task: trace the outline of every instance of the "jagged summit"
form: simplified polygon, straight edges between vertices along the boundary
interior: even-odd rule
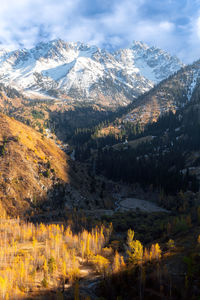
[[[76,101],[86,100],[95,103],[100,103],[107,106],[114,106],[125,105],[131,102],[139,95],[149,90],[156,84],[170,75],[182,67],[183,65],[178,59],[157,48],[151,47],[142,42],[134,42],[130,48],[126,49],[122,49],[112,53],[106,50],[90,45],[79,42],[66,42],[60,39],[56,39],[48,42],[41,42],[31,49],[21,49],[14,51],[0,51],[0,82],[13,87],[32,98],[49,97],[66,99],[70,99]]]
[[[124,64],[130,68],[134,65],[140,74],[154,83],[158,83],[171,75],[179,69],[184,66],[181,62],[177,57],[171,55],[163,50],[160,49],[153,46],[151,47],[143,42],[134,41],[130,48],[117,51],[117,55]]]
[[[149,47],[147,44],[142,41],[138,41],[134,40],[130,48],[135,49],[139,48],[140,49],[148,49]]]

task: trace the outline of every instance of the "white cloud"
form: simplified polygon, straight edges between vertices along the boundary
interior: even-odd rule
[[[175,27],[173,23],[166,21],[165,22],[161,22],[159,25],[160,29],[163,29],[164,31],[171,32]]]
[[[195,28],[196,26],[195,31],[197,36],[200,41],[200,17],[198,17],[196,21],[196,22],[195,26],[196,24]]]
[[[200,11],[199,10],[196,17],[191,17],[188,25],[183,27],[182,30],[185,33],[183,37],[179,40],[178,41],[178,46],[176,50],[178,57],[179,57],[187,63],[191,63],[196,60],[200,59],[200,17],[197,15],[200,15]]]
[[[13,48],[21,47],[22,43],[25,47],[30,47],[39,41],[49,39],[62,38],[67,41],[82,41],[101,46],[107,43],[111,44],[115,47],[125,47],[131,44],[132,40],[142,40],[153,45],[158,46],[178,55],[185,60],[189,61],[198,57],[200,34],[200,14],[193,8],[194,4],[199,5],[199,0],[195,0],[193,4],[188,0],[167,1],[157,0],[150,2],[147,0],[108,0],[100,2],[102,7],[109,6],[107,10],[98,11],[100,0],[84,0],[84,5],[82,0],[1,0],[0,11],[0,41],[3,46],[10,46]],[[188,24],[179,24],[177,20],[183,18],[187,19],[189,15],[193,16]],[[170,9],[169,13],[165,13],[165,4],[167,9]],[[188,60],[188,54],[191,45],[190,57]],[[93,14],[89,12],[92,4]]]

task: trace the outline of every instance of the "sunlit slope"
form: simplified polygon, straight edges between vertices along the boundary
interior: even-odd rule
[[[0,114],[0,198],[8,211],[11,213],[16,211],[19,213],[26,210],[32,202],[39,198],[43,198],[46,194],[48,189],[57,183],[70,183],[69,168],[69,159],[65,153],[52,141],[45,138],[40,134],[31,128],[21,123],[2,114]]]

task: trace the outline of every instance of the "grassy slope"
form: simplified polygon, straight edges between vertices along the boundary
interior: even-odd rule
[[[55,180],[60,180],[66,183],[70,183],[69,170],[69,158],[52,141],[42,138],[42,135],[25,125],[0,113],[0,145],[3,145],[5,140],[5,153],[0,156],[0,197],[9,212],[13,213],[17,210],[19,213],[29,206],[28,203],[36,196],[43,196],[48,188],[50,188]],[[44,175],[48,168],[50,174],[46,178]],[[55,171],[50,172],[51,169]]]

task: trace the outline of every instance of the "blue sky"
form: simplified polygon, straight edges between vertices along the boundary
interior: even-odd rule
[[[176,55],[185,62],[191,62],[200,58],[200,0],[92,0],[1,0],[0,11],[0,38],[1,46],[14,49],[22,47],[30,48],[40,41],[45,41],[58,38],[62,38],[66,41],[79,41],[97,45],[97,46],[116,49],[130,46],[133,40],[141,40],[151,45],[157,46]]]

